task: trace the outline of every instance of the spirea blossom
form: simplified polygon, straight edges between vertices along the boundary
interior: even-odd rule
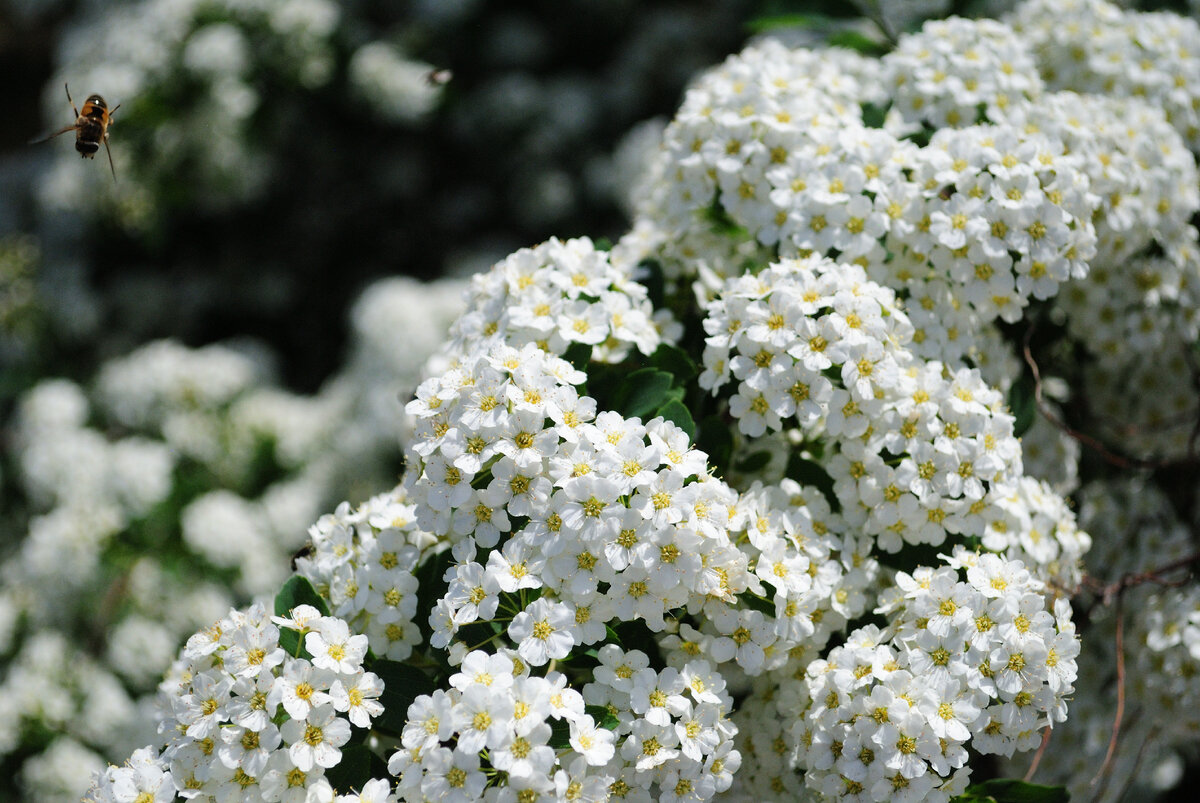
[[[1018,561],[958,550],[941,568],[920,568],[914,575],[897,574],[894,602],[884,607],[893,616],[888,628],[851,632],[845,644],[809,665],[807,675],[809,706],[791,733],[799,747],[806,785],[829,798],[863,800],[948,800],[966,767],[968,745],[980,753],[1010,756],[1016,749],[1028,749],[1041,742],[1041,728],[1064,720],[1066,701],[1073,690],[1078,650],[1068,604],[1062,599],[1048,612],[1041,586]]]
[[[730,748],[736,730],[726,717],[733,701],[722,685],[705,686],[694,679],[708,676],[712,668],[704,659],[691,662],[681,670],[646,668],[646,655],[609,644],[599,649],[598,658],[610,672],[596,671],[595,680],[576,689],[561,672],[552,670],[541,676],[530,674],[528,666],[504,654],[475,651],[465,655],[462,668],[487,664],[491,672],[466,671],[450,677],[451,689],[419,697],[410,707],[401,747],[389,760],[389,770],[398,777],[397,794],[401,800],[500,801],[523,789],[556,800],[603,800],[613,796],[636,799],[709,800],[722,787],[722,765],[736,765],[738,754]],[[482,762],[485,756],[493,771],[485,772]]]
[[[136,752],[126,768],[111,768],[97,778],[87,800],[97,803],[115,803],[131,800],[139,793],[153,793],[152,800],[171,800],[178,794],[192,800],[287,801],[322,782],[325,770],[338,764],[354,727],[369,727],[371,717],[383,711],[377,704],[345,706],[344,688],[358,688],[357,699],[367,704],[383,692],[378,678],[360,668],[366,647],[350,634],[343,620],[323,616],[310,606],[300,605],[288,617],[271,617],[260,603],[243,612],[236,610],[188,640],[181,657],[161,685],[159,733],[164,740],[160,748],[146,747]],[[289,655],[280,645],[281,627],[295,631],[304,644],[318,650],[311,659]],[[131,784],[138,789],[132,798],[126,794]]]

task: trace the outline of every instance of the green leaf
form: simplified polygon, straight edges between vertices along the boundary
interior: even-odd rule
[[[385,710],[372,723],[374,728],[400,737],[406,722],[408,708],[419,695],[431,695],[437,686],[433,678],[423,671],[411,665],[391,660],[377,660],[370,665],[369,670],[378,675],[384,684],[384,690],[379,699]]]
[[[572,343],[564,353],[563,358],[578,370],[586,371],[591,360],[592,346],[584,343]]]
[[[876,57],[884,55],[889,51],[889,47],[884,43],[869,38],[857,31],[851,30],[842,30],[828,36],[827,41],[829,45],[853,50],[863,55]]]
[[[968,787],[963,794],[951,799],[959,803],[983,803],[990,800],[996,803],[1068,803],[1070,795],[1066,787],[1055,787],[1033,784],[1013,779],[995,779]]]
[[[862,117],[864,125],[873,128],[882,128],[886,119],[887,107],[882,105],[882,107],[872,103],[864,103],[862,106]]]
[[[551,734],[548,743],[550,747],[556,751],[563,750],[570,747],[570,723],[565,717],[551,722]]]
[[[699,374],[699,367],[686,351],[674,345],[663,342],[649,358],[650,365],[672,375],[676,385],[685,386]]]
[[[830,17],[820,14],[785,13],[771,15],[764,15],[748,21],[746,27],[752,34],[759,34],[782,29],[795,28],[807,30],[826,30],[834,23]]]
[[[647,417],[658,408],[677,396],[671,393],[673,381],[673,376],[669,373],[653,368],[645,368],[633,372],[627,376],[616,394],[616,409],[627,417]]]
[[[342,749],[341,761],[326,772],[325,776],[337,794],[347,794],[354,790],[361,791],[363,785],[377,777],[388,777],[386,763],[364,745],[353,745]]]
[[[1010,389],[1008,399],[1008,405],[1015,419],[1014,428],[1014,435],[1019,438],[1026,433],[1032,426],[1036,418],[1037,411],[1036,396],[1036,385],[1032,375],[1026,371]]]
[[[449,548],[430,556],[418,566],[414,573],[418,581],[418,602],[415,620],[425,637],[424,642],[428,643],[429,626],[428,617],[436,604],[437,600],[443,596],[448,588],[448,582],[444,579],[446,571],[454,561]]]
[[[690,411],[682,401],[677,399],[673,399],[655,410],[654,414],[674,423],[687,433],[689,439],[693,438],[696,430],[696,426]]]
[[[739,595],[738,599],[750,609],[764,614],[769,617],[774,617],[776,613],[775,605],[773,601],[748,592]]]
[[[317,592],[308,579],[300,575],[293,575],[285,583],[276,596],[274,601],[275,615],[280,616],[289,616],[293,609],[304,604],[313,606],[324,616],[330,616],[330,610],[326,601]]]
[[[709,207],[696,211],[701,219],[708,222],[714,234],[738,240],[743,240],[749,238],[749,231],[729,214],[720,201],[719,196],[715,196],[712,203]]]
[[[655,634],[651,632],[644,622],[635,620],[620,622],[615,625],[614,630],[619,634],[619,643],[627,650],[640,650],[650,658],[651,666],[660,667],[665,665],[661,655]]]
[[[614,731],[619,724],[618,718],[611,712],[607,706],[591,705],[585,705],[585,712],[591,717],[598,727]]]
[[[648,297],[654,309],[659,309],[665,306],[665,279],[661,263],[653,259],[647,259],[640,262],[635,273],[635,279],[646,288]]]

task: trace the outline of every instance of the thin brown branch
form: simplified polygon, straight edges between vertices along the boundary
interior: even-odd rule
[[[1187,567],[1200,561],[1200,551],[1155,568],[1141,572],[1130,572],[1110,583],[1106,584],[1090,576],[1084,576],[1083,585],[1096,593],[1104,605],[1109,605],[1127,589],[1147,583],[1152,583],[1165,587],[1177,587],[1187,582],[1189,577],[1170,579],[1166,576],[1173,572]]]
[[[1050,741],[1053,729],[1051,725],[1047,725],[1043,730],[1041,743],[1038,748],[1033,758],[1030,766],[1023,779],[1024,783],[1030,783],[1034,776],[1042,758]]]
[[[1117,706],[1111,736],[1103,764],[1090,783],[1090,787],[1095,788],[1100,781],[1107,778],[1119,739],[1125,706],[1125,662],[1123,644],[1123,634],[1124,628],[1121,595],[1116,596],[1116,642],[1117,660],[1116,664],[1117,676]],[[1101,786],[1097,791],[1097,801],[1103,793],[1105,787]]]
[[[1154,469],[1169,465],[1169,461],[1158,461],[1146,460],[1113,452],[1100,441],[1094,437],[1073,428],[1061,419],[1045,401],[1040,369],[1032,353],[1031,340],[1036,327],[1035,321],[1026,331],[1023,346],[1023,356],[1033,375],[1035,384],[1034,390],[1035,402],[1040,413],[1056,428],[1096,452],[1107,462],[1120,468],[1133,469],[1137,468]]]

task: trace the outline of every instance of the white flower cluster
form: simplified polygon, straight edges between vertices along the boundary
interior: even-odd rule
[[[643,195],[635,230],[618,251],[622,260],[658,257],[670,278],[683,276],[683,264],[700,277],[700,294],[709,295],[721,278],[784,256],[823,255],[862,265],[873,279],[908,295],[907,307],[917,329],[916,353],[956,365],[979,346],[976,334],[997,318],[1015,322],[1031,300],[1053,297],[1062,282],[1084,276],[1097,244],[1092,218],[1100,200],[1091,193],[1081,159],[1056,138],[1037,131],[1036,106],[1013,86],[1010,106],[1026,104],[1022,126],[992,119],[990,124],[935,131],[923,148],[903,138],[896,110],[881,129],[866,125],[860,103],[869,99],[853,79],[837,75],[845,58],[836,51],[789,51],[776,42],[750,48],[699,80],[666,132],[663,151]],[[1019,44],[1012,37],[987,34],[972,39],[979,61],[1008,63]],[[930,22],[930,33],[912,36],[913,50],[931,49],[940,29]],[[915,79],[902,82],[914,92],[929,83]],[[814,77],[800,78],[789,71],[804,66]],[[762,66],[765,51],[778,57],[774,66]],[[999,23],[978,24],[991,31]]]
[[[812,257],[775,263],[759,273],[729,280],[726,290],[708,306],[702,387],[715,391],[732,378],[737,384],[728,409],[746,435],[758,436],[767,428],[797,427],[804,438],[837,446],[826,466],[849,524],[878,539],[879,548],[894,553],[905,543],[940,545],[948,533],[981,535],[986,510],[1001,487],[1021,474],[1020,448],[1000,394],[983,383],[976,371],[965,369],[950,373],[939,363],[916,359],[904,348],[912,334],[906,318],[897,310],[892,292],[868,280],[862,268]]]
[[[880,83],[873,63],[849,51],[790,49],[770,38],[749,47],[696,80],[665,133],[661,154],[646,173],[633,231],[615,251],[620,260],[634,262],[646,255],[662,257],[669,280],[680,280],[711,272],[718,278],[742,272],[742,262],[761,258],[758,244],[769,248],[796,235],[798,249],[815,245],[801,245],[812,221],[792,214],[793,198],[809,188],[800,169],[825,178],[812,186],[822,203],[838,208],[816,227],[820,236],[846,250],[866,246],[879,234],[880,221],[850,197],[861,194],[869,173],[883,185],[898,172],[906,149],[885,133],[860,126],[852,132],[842,132],[848,121],[860,116],[858,103],[876,98]],[[717,198],[734,225],[747,228],[746,241],[715,230],[709,214]],[[831,210],[814,207],[813,216]],[[853,215],[860,223],[848,224]],[[857,172],[857,179],[843,174]]]
[[[19,472],[26,494],[37,508],[80,508],[95,512],[97,521],[110,520],[117,524],[144,515],[169,494],[176,457],[168,445],[135,435],[111,441],[101,432],[88,426],[94,411],[82,388],[67,380],[45,380],[29,391],[21,401],[15,432],[19,461]]]
[[[692,655],[709,655],[723,663],[733,658],[746,673],[755,676],[763,670],[778,670],[801,655],[815,655],[848,622],[864,614],[875,596],[880,567],[872,552],[871,540],[855,533],[819,490],[785,478],[777,484],[756,483],[741,494],[731,527],[737,534],[738,548],[748,556],[751,569],[762,585],[755,592],[774,609],[771,616],[760,610],[738,610],[703,623],[699,631],[685,626],[663,642],[668,662],[679,664]],[[756,654],[753,662],[739,658],[744,654]]]
[[[548,799],[571,801],[633,800],[703,801],[728,788],[740,758],[731,741],[736,730],[726,717],[733,702],[720,675],[704,660],[693,660],[681,669],[653,670],[645,653],[608,644],[599,650],[593,680],[577,690],[563,673],[551,670],[542,677],[531,675],[527,666],[515,656],[478,650],[465,655],[460,672],[450,677],[450,689],[419,697],[410,708],[401,748],[389,760],[389,770],[400,778],[396,791],[400,800],[440,800],[448,803]],[[490,769],[485,770],[481,756],[486,756]]]
[[[353,510],[343,501],[332,514],[323,515],[309,530],[311,553],[296,558],[295,567],[329,603],[332,614],[348,622],[356,632],[365,634],[376,656],[399,661],[406,660],[423,638],[416,623],[418,581],[412,572],[439,542],[415,528],[416,509],[406,502],[403,486],[390,492],[374,497]]]
[[[978,123],[981,112],[991,121],[1003,121],[1010,106],[1038,100],[1043,88],[1031,51],[1012,28],[995,20],[952,18],[925,22],[918,34],[901,37],[895,49],[881,59],[890,96],[905,119],[921,122],[934,128],[971,126]]]
[[[326,769],[338,764],[353,727],[365,728],[384,710],[378,699],[384,687],[377,676],[361,668],[368,647],[366,635],[352,635],[346,623],[306,605],[297,606],[288,617],[272,617],[260,603],[243,612],[235,611],[189,639],[180,660],[159,689],[165,706],[158,731],[167,740],[159,753],[150,748],[136,752],[129,768],[112,768],[98,778],[85,799],[91,803],[121,803],[149,793],[147,800],[171,800],[176,793],[195,801],[299,801],[322,780]],[[311,659],[291,656],[280,645],[281,628],[296,632]]]
[[[1066,600],[1056,600],[1053,614],[1047,611],[1042,585],[1019,563],[992,554],[976,555],[960,549],[941,568],[922,567],[912,574],[897,573],[894,603],[884,608],[894,616],[885,630],[870,625],[850,633],[845,644],[807,667],[807,683],[811,704],[794,730],[807,785],[829,798],[883,801],[945,801],[966,788],[967,745],[980,753],[1006,755],[1038,745],[1041,728],[1066,719],[1066,701],[1073,690],[1079,646]]]
[[[1200,27],[1195,20],[1172,13],[1146,13],[1123,9],[1104,0],[1026,0],[1005,19],[1037,56],[1038,68],[1049,87],[1119,97],[1140,97],[1152,106],[1163,110],[1169,122],[1184,138],[1193,151],[1200,150]]]
[[[645,288],[634,281],[630,273],[612,265],[606,252],[597,250],[588,237],[561,241],[553,238],[537,247],[520,249],[488,270],[473,277],[466,294],[466,310],[451,327],[449,343],[442,353],[451,361],[485,351],[492,345],[503,343],[517,348],[531,342],[553,354],[562,355],[572,343],[592,346],[592,359],[604,362],[620,362],[634,349],[650,355],[663,339],[657,326],[670,327],[670,320],[655,316]]]
[[[447,594],[439,600],[433,617],[434,647],[446,647],[462,625],[495,619],[502,595],[539,590],[542,596],[511,616],[507,629],[522,659],[536,667],[567,656],[574,647],[604,640],[607,621],[644,621],[653,632],[665,629],[664,614],[673,609],[712,603],[722,608],[751,583],[744,556],[731,545],[727,528],[737,494],[707,474],[706,456],[689,445],[687,434],[661,417],[646,423],[608,411],[596,414],[596,402],[574,388],[586,375],[529,343],[519,349],[502,345],[422,384],[408,410],[420,418],[407,483],[421,529],[454,542],[455,563]],[[455,641],[450,653],[460,655],[467,645]],[[475,558],[478,547],[487,550],[486,560]]]
[[[1075,517],[1066,500],[1046,483],[1031,476],[1021,476],[1005,493],[995,494],[985,514],[987,521],[981,541],[984,548],[1023,562],[1058,593],[1071,593],[1082,580],[1082,559],[1092,546],[1091,534],[1078,528]]]

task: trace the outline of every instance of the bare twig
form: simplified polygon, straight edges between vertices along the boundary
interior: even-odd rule
[[[1189,566],[1200,561],[1200,551],[1151,570],[1127,573],[1113,582],[1105,584],[1090,576],[1084,576],[1083,584],[1097,594],[1104,605],[1109,605],[1126,590],[1134,586],[1150,583],[1165,587],[1179,587],[1188,581],[1188,577],[1171,580],[1166,577],[1170,573]]]
[[[1041,743],[1034,756],[1030,766],[1023,779],[1024,783],[1030,783],[1032,780],[1049,743],[1052,733],[1052,726],[1047,725],[1043,730]]]
[[[1023,356],[1033,375],[1035,384],[1034,392],[1036,405],[1043,416],[1054,426],[1074,439],[1094,450],[1107,462],[1116,466],[1129,469],[1138,468],[1155,469],[1169,464],[1168,462],[1147,460],[1118,454],[1110,450],[1096,438],[1072,428],[1056,415],[1045,401],[1040,369],[1032,354],[1031,339],[1037,325],[1034,321],[1026,331],[1023,347]]]
[[[1095,788],[1100,781],[1107,778],[1116,749],[1119,738],[1125,705],[1125,665],[1123,645],[1123,634],[1124,628],[1122,606],[1122,598],[1118,592],[1115,603],[1116,627],[1117,675],[1117,706],[1110,740],[1103,764],[1090,783],[1090,787]],[[1097,800],[1103,792],[1104,786],[1097,790]]]

